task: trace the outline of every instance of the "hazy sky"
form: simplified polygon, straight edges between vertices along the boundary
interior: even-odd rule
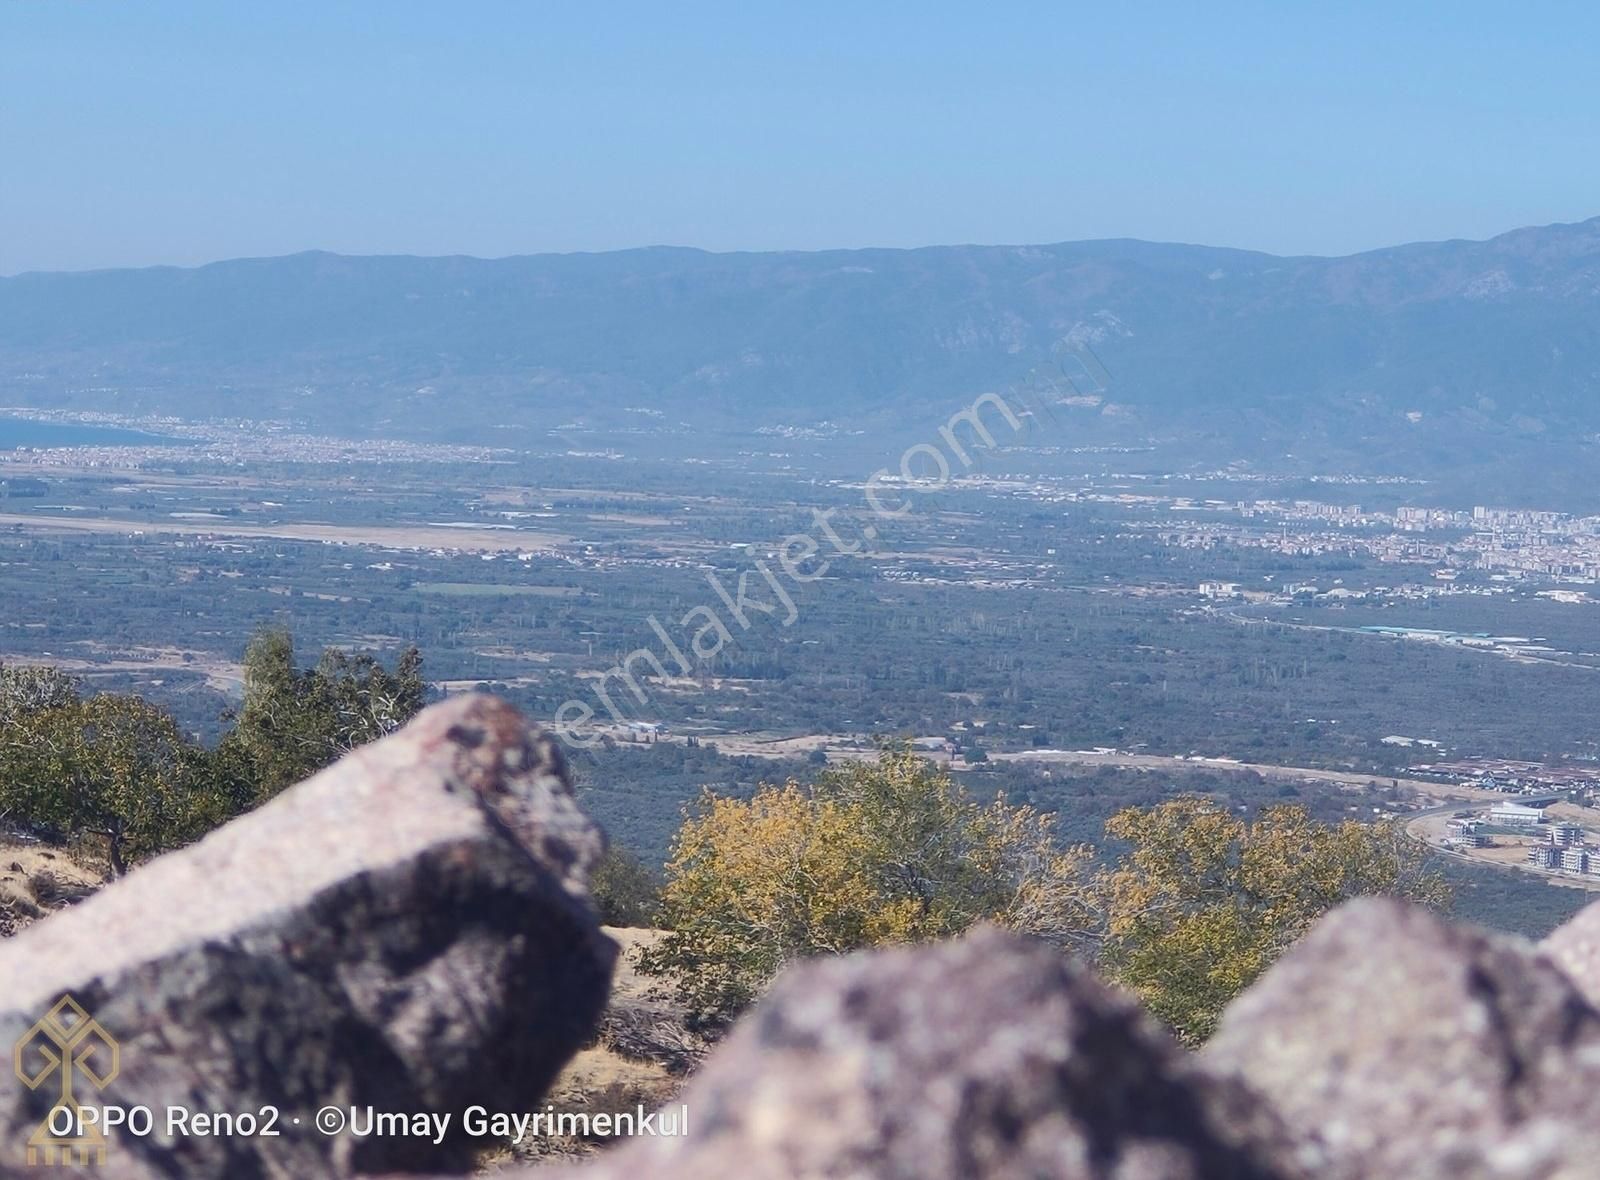
[[[1121,236],[1248,247],[1286,253],[1340,253],[1423,238],[1484,237],[1512,227],[1600,215],[1600,5],[1352,4],[1123,5],[878,3],[570,4],[451,2],[0,0],[0,272],[212,261],[317,248],[346,252],[499,255],[672,243],[720,250],[1041,242]]]

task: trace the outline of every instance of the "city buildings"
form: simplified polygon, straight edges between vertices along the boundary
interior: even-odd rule
[[[1489,822],[1497,826],[1518,827],[1534,827],[1544,822],[1544,813],[1541,807],[1507,801],[1494,804],[1489,813]]]
[[[1590,848],[1588,841],[1588,834],[1580,824],[1568,821],[1551,824],[1547,830],[1548,839],[1528,848],[1526,860],[1531,867],[1568,873],[1600,874],[1600,848]]]
[[[1550,832],[1550,838],[1552,845],[1562,848],[1582,847],[1585,843],[1585,832],[1580,824],[1569,822],[1563,822],[1552,825]]]
[[[1527,862],[1532,866],[1543,869],[1555,869],[1559,864],[1561,850],[1551,845],[1545,844],[1530,846],[1527,852]]]

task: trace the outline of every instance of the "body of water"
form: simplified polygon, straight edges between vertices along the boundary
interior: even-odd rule
[[[53,422],[0,416],[0,452],[22,447],[36,448],[90,446],[192,446],[191,440],[168,437],[127,428],[70,422]]]

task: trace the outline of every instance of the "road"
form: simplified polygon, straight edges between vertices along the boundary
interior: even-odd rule
[[[150,521],[76,516],[49,517],[36,514],[0,513],[0,528],[17,527],[29,530],[82,532],[123,535],[165,535],[308,541],[404,550],[431,549],[479,552],[518,552],[551,549],[572,540],[565,535],[517,529],[480,528],[430,524],[386,525],[340,525],[312,522],[260,524],[219,519]]]
[[[1258,608],[1253,603],[1211,609],[1216,616],[1242,626],[1269,626],[1295,630],[1333,632],[1375,638],[1384,638],[1415,642],[1442,642],[1434,640],[1406,640],[1403,636],[1367,631],[1359,627],[1309,623],[1292,619],[1277,619],[1237,613]],[[1568,657],[1575,655],[1594,657],[1594,653],[1569,653],[1561,652],[1543,655],[1496,643],[1490,646],[1451,644],[1452,650],[1504,658],[1517,663],[1575,668],[1591,672],[1600,671],[1600,665],[1582,662]]]
[[[1451,784],[1379,774],[1347,772],[1325,769],[1249,763],[1223,758],[1191,756],[1175,756],[1092,751],[1031,750],[993,753],[991,759],[997,761],[1036,762],[1054,765],[1107,766],[1152,770],[1191,771],[1198,769],[1239,773],[1253,773],[1270,780],[1296,782],[1311,781],[1324,782],[1346,787],[1364,787],[1370,784],[1388,784],[1411,789],[1427,796],[1460,800],[1495,799],[1495,793]]]

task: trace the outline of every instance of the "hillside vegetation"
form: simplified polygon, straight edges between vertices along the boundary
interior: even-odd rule
[[[733,796],[706,790],[682,820],[663,879],[625,846],[612,846],[590,884],[607,923],[666,928],[629,967],[660,978],[676,1006],[620,1018],[613,1035],[649,1061],[691,1060],[694,1036],[722,1028],[794,959],[879,945],[939,941],[986,922],[1002,924],[1096,961],[1103,972],[1136,992],[1187,1041],[1204,1040],[1222,1008],[1326,911],[1349,897],[1379,893],[1443,907],[1449,892],[1421,846],[1403,836],[1397,820],[1323,822],[1304,806],[1265,798],[1244,809],[1228,798],[1157,792],[1148,804],[1111,810],[1090,844],[1066,835],[1057,816],[975,782],[978,794],[904,746],[890,745],[869,761],[852,761]],[[245,698],[218,745],[207,748],[187,738],[167,714],[135,695],[84,695],[70,677],[44,667],[0,667],[0,815],[20,838],[1,849],[0,920],[7,933],[94,888],[98,862],[109,876],[197,837],[416,715],[426,695],[418,653],[405,651],[392,672],[374,659],[329,649],[312,668],[298,668],[288,634],[263,633],[245,654]],[[1498,888],[1489,906],[1523,905],[1523,894]],[[1543,927],[1555,919],[1542,911],[1526,919]]]
[[[1195,1044],[1210,1036],[1225,1004],[1251,983],[1323,914],[1354,896],[1393,896],[1439,908],[1449,899],[1444,880],[1428,866],[1428,852],[1395,822],[1320,824],[1295,805],[1271,806],[1249,821],[1202,797],[1179,797],[1147,809],[1123,809],[1106,824],[1106,835],[1127,849],[1107,867],[1086,846],[1063,846],[1051,817],[1003,799],[980,804],[947,774],[905,749],[889,749],[876,761],[823,772],[811,785],[766,786],[748,801],[707,795],[680,831],[668,869],[661,913],[669,932],[641,955],[641,970],[670,980],[678,998],[702,1024],[721,1028],[757,997],[784,966],[796,959],[881,945],[939,941],[992,921],[1094,961],[1105,975],[1131,989],[1183,1039]]]
[[[84,697],[72,678],[48,666],[0,666],[0,818],[38,837],[86,845],[118,877],[133,863],[191,841],[326,766],[355,747],[399,728],[422,708],[425,694],[418,653],[408,649],[392,673],[373,658],[328,649],[311,669],[296,668],[291,638],[284,632],[262,632],[245,655],[245,697],[234,724],[215,748],[204,747],[184,734],[169,713],[134,694],[103,693]]]

